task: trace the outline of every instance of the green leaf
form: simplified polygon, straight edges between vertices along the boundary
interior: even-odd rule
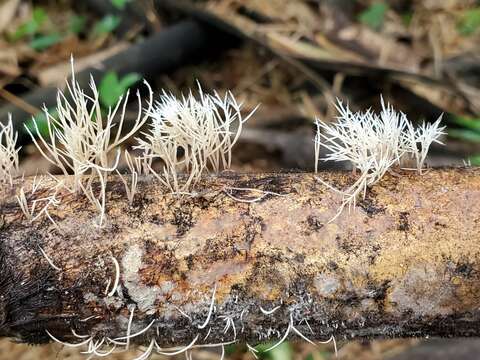
[[[36,34],[39,30],[41,25],[48,19],[48,16],[44,9],[39,7],[35,7],[33,11],[31,19],[25,23],[19,26],[12,36],[12,40],[16,41],[27,36],[28,35],[32,35]]]
[[[238,344],[233,343],[235,344],[230,344],[225,346],[225,355],[229,356],[233,354],[238,351]]]
[[[30,119],[24,125],[31,131],[33,135],[37,137],[40,135],[46,139],[49,139],[48,122],[46,114],[42,111]],[[55,109],[49,109],[48,111],[51,116],[56,117],[58,113]],[[38,133],[35,125],[35,121],[38,128]]]
[[[469,160],[472,166],[480,166],[480,154],[479,154],[477,155],[476,155],[469,157]]]
[[[46,12],[43,8],[39,7],[37,7],[33,9],[32,20],[36,22],[39,26],[40,25],[48,19],[48,16]]]
[[[61,35],[57,33],[57,34],[44,35],[36,37],[36,38],[29,43],[30,47],[37,51],[41,51],[46,49],[62,41],[62,37]]]
[[[99,88],[99,95],[101,104],[105,107],[111,107],[115,106],[119,99],[127,90],[130,87],[141,79],[140,75],[136,73],[130,73],[126,75],[120,80],[117,73],[112,71],[105,74],[100,83]]]
[[[407,12],[401,15],[402,21],[406,27],[409,27],[411,23],[413,16],[413,12]]]
[[[69,19],[69,32],[74,34],[78,34],[82,32],[84,30],[86,22],[86,16],[74,15]]]
[[[449,131],[448,129],[448,134],[451,138],[452,137],[472,142],[476,142],[476,143],[480,142],[480,133],[478,132],[467,129],[450,129]]]
[[[314,360],[314,358],[321,359],[330,359],[331,357],[331,353],[327,351],[317,351],[312,353],[311,353],[306,356],[305,360]],[[315,354],[317,355],[315,358],[313,354]]]
[[[473,9],[467,10],[463,15],[457,27],[460,34],[465,35],[469,35],[473,34],[476,30],[480,28],[480,7],[478,7]]]
[[[360,22],[364,24],[377,31],[380,30],[383,25],[386,13],[388,9],[388,5],[383,3],[378,2],[371,5],[364,11],[360,13],[358,18]]]
[[[452,119],[453,122],[458,125],[468,129],[480,132],[480,118],[472,118],[455,115]]]
[[[123,10],[128,2],[130,1],[128,0],[111,0],[112,5],[116,8],[120,10]]]
[[[28,35],[30,35],[36,33],[38,29],[38,27],[37,23],[33,21],[29,21],[29,22],[23,24],[19,26],[12,36],[12,40],[16,41]]]
[[[120,80],[120,85],[123,89],[123,93],[124,92],[129,88],[140,80],[142,79],[141,75],[137,73],[130,73],[126,75]]]
[[[101,81],[99,87],[99,96],[101,104],[105,107],[111,107],[115,105],[118,99],[122,93],[120,89],[119,81],[118,76],[116,72],[109,72],[104,75]]]
[[[293,360],[293,350],[289,342],[284,342],[267,352],[264,351],[273,345],[273,343],[267,343],[256,345],[255,349],[259,351],[257,354],[260,359],[273,360]]]
[[[108,34],[115,30],[117,28],[121,21],[121,17],[114,15],[111,14],[107,15],[95,24],[93,32],[96,35],[103,35]]]

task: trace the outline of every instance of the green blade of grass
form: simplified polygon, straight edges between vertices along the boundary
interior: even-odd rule
[[[112,5],[116,8],[120,10],[123,10],[126,6],[126,4],[130,1],[128,0],[111,0]]]
[[[476,131],[480,132],[480,119],[464,117],[462,116],[454,116],[452,119],[453,122],[458,125],[465,128]]]
[[[480,133],[467,129],[451,129],[449,130],[448,131],[448,135],[451,137],[467,141],[479,143],[480,141]]]
[[[26,121],[25,125],[31,132],[34,136],[38,137],[39,135],[47,139],[49,138],[48,123],[46,114],[42,111],[37,114],[33,117]],[[58,114],[55,109],[49,109],[48,111],[50,115],[56,118]],[[35,122],[38,128],[38,133],[35,124]]]
[[[476,155],[469,157],[469,160],[472,166],[480,166],[480,154],[479,154],[477,155]]]
[[[137,73],[130,73],[126,75],[120,80],[120,85],[123,90],[125,91],[140,80],[141,80],[142,77]]]
[[[468,36],[472,34],[477,31],[480,27],[480,7],[479,7],[465,11],[459,23],[457,28],[460,34]]]
[[[385,19],[385,15],[388,9],[388,5],[384,3],[378,2],[371,5],[364,11],[360,13],[358,18],[360,22],[364,24],[377,31],[380,30],[383,25]]]
[[[119,88],[119,81],[118,76],[116,72],[110,71],[105,74],[102,79],[99,86],[99,96],[101,104],[105,107],[111,107],[115,105],[118,99],[121,95],[121,91]]]
[[[78,34],[82,32],[85,28],[86,20],[86,16],[74,15],[69,19],[69,32],[74,34]]]
[[[33,49],[37,51],[42,51],[62,41],[62,37],[60,34],[56,33],[54,34],[38,36],[28,44]]]
[[[268,352],[264,352],[274,344],[272,343],[266,343],[257,345],[255,348],[258,352],[257,354],[260,359],[273,360],[293,360],[293,350],[291,344],[288,342],[283,342]]]
[[[98,36],[99,35],[103,35],[108,34],[112,32],[117,28],[121,21],[120,17],[115,15],[109,14],[96,23],[93,30],[93,34]]]
[[[29,35],[33,35],[37,33],[44,22],[48,19],[48,15],[44,9],[40,7],[33,8],[33,10],[31,19],[23,24],[19,26],[12,36],[12,40],[16,41],[25,37]]]

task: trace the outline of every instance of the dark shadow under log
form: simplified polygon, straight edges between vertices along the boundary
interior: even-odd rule
[[[97,339],[126,337],[149,327],[145,332],[131,338],[131,343],[149,344],[153,338],[161,346],[196,344],[247,341],[252,345],[261,341],[276,341],[288,333],[287,338],[299,338],[297,331],[312,340],[327,340],[332,334],[337,339],[419,336],[480,336],[480,168],[432,170],[421,176],[413,172],[387,176],[370,190],[354,211],[345,210],[335,221],[328,223],[339,207],[340,198],[318,182],[314,175],[297,173],[248,175],[225,174],[204,179],[193,196],[178,198],[163,192],[160,186],[148,178],[141,179],[135,201],[129,206],[122,184],[115,177],[109,180],[107,195],[107,221],[102,229],[94,225],[97,214],[83,196],[74,196],[65,191],[59,192],[60,206],[48,210],[58,229],[45,216],[32,222],[26,220],[9,188],[0,189],[0,335],[32,343],[44,343],[50,340],[46,330],[63,341],[78,342],[71,330]],[[320,173],[321,178],[342,189],[355,180],[345,173]],[[53,181],[45,179],[35,194],[39,199],[48,195]],[[118,286],[111,292],[117,278],[115,259],[119,266]],[[30,187],[30,178],[24,186],[26,192]]]

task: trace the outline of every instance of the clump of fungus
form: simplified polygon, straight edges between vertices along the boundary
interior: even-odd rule
[[[197,184],[203,174],[208,171],[218,172],[222,169],[230,168],[232,148],[239,138],[243,125],[252,115],[255,109],[243,118],[241,112],[241,106],[229,91],[223,98],[218,94],[204,94],[199,84],[199,99],[194,97],[191,92],[180,99],[164,92],[149,115],[151,119],[149,132],[144,133],[145,139],[139,139],[137,148],[143,150],[143,156],[148,167],[161,183],[177,194],[189,192],[191,188]],[[151,169],[150,162],[155,159],[162,159],[164,167],[160,174]],[[185,179],[180,179],[179,174],[183,169],[187,174]]]
[[[433,123],[423,124],[416,129],[404,113],[395,111],[390,104],[385,105],[382,97],[381,101],[382,109],[379,115],[370,110],[363,112],[353,112],[339,100],[336,107],[340,114],[334,124],[326,123],[318,119],[316,121],[317,131],[315,139],[315,169],[317,173],[321,145],[330,152],[320,160],[327,161],[347,161],[351,163],[354,170],[360,170],[360,176],[356,182],[345,190],[338,190],[318,178],[322,183],[340,194],[343,199],[336,218],[346,206],[355,207],[356,201],[361,193],[364,198],[367,187],[374,185],[395,165],[401,166],[406,159],[410,158],[415,160],[418,172],[422,173],[425,161],[430,145],[434,142],[441,143],[439,139],[444,133],[445,127],[440,127],[441,116]]]

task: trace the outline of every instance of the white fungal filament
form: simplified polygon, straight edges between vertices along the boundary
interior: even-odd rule
[[[318,177],[317,179],[324,185],[342,195],[342,203],[336,215],[330,221],[334,220],[341,213],[345,206],[355,207],[356,201],[362,193],[364,198],[367,188],[377,183],[392,166],[396,164],[400,166],[402,161],[409,156],[416,161],[418,172],[421,174],[430,145],[434,142],[440,143],[439,138],[443,135],[445,127],[440,127],[441,116],[432,124],[422,124],[417,130],[403,113],[395,111],[390,104],[385,105],[382,97],[381,101],[382,111],[378,115],[370,110],[354,113],[339,100],[336,106],[340,114],[334,124],[328,124],[316,119],[317,131],[315,138],[315,168],[317,172],[320,153],[320,146],[325,148],[330,152],[320,160],[329,161],[347,161],[351,163],[354,169],[360,170],[360,176],[354,184],[345,190],[337,190]]]
[[[13,179],[19,171],[19,162],[18,153],[21,148],[16,148],[16,144],[18,136],[18,132],[14,132],[11,114],[9,114],[8,121],[6,125],[0,122],[0,184],[9,183],[13,187]]]

